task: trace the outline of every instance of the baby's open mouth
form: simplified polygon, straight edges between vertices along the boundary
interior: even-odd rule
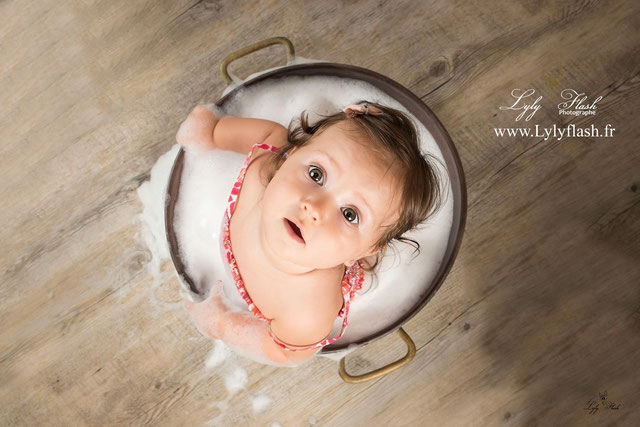
[[[296,224],[289,220],[285,218],[285,225],[288,230],[290,235],[292,235],[292,237],[296,238],[303,243],[305,243],[302,233],[300,229]]]

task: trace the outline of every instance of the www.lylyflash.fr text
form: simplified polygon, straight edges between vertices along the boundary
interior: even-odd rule
[[[535,127],[493,128],[497,137],[523,137],[542,138],[546,141],[550,138],[555,138],[559,141],[565,138],[575,137],[606,138],[613,137],[615,129],[611,124],[607,124],[603,129],[599,129],[593,124],[589,127],[582,128],[572,124],[565,127],[559,127],[554,124],[553,127],[543,127],[539,125],[535,125]]]

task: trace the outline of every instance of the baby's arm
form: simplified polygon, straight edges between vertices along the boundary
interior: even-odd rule
[[[219,291],[215,291],[215,285],[206,301],[199,303],[185,302],[185,307],[194,319],[201,333],[212,338],[221,340],[233,348],[242,352],[253,358],[266,358],[268,362],[280,365],[288,365],[297,364],[312,357],[319,349],[292,352],[279,347],[268,334],[266,322],[259,319],[249,312],[239,312],[230,310],[223,301]]]
[[[213,140],[213,132],[218,120],[217,116],[210,110],[202,105],[197,105],[183,122],[182,122],[176,135],[176,141],[183,146],[193,146],[211,150],[215,148]]]
[[[238,152],[244,154],[248,153],[254,143],[266,143],[278,147],[284,145],[287,139],[287,129],[277,123],[267,120],[226,116],[220,119],[210,110],[203,106],[196,106],[179,128],[176,138],[177,142],[184,146],[196,146],[210,150],[216,148]]]

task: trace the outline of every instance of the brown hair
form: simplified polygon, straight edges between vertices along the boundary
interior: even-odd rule
[[[395,109],[367,101],[359,101],[358,104],[366,103],[381,110],[382,114],[347,114],[342,111],[326,117],[313,124],[309,123],[306,112],[302,112],[297,127],[293,119],[289,126],[288,142],[278,150],[277,155],[273,157],[268,177],[269,181],[294,148],[306,145],[312,138],[335,124],[346,121],[353,125],[353,129],[373,145],[369,148],[387,158],[396,172],[401,198],[398,221],[393,225],[388,227],[373,247],[377,249],[383,249],[394,240],[412,244],[419,252],[419,244],[414,240],[401,236],[406,232],[414,228],[434,214],[440,206],[441,191],[435,169],[431,164],[432,156],[423,154],[420,150],[417,132],[411,120],[403,113]],[[369,269],[375,268],[380,258],[378,257],[376,261]]]

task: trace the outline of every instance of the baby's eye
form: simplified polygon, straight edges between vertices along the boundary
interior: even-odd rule
[[[318,168],[317,166],[311,165],[308,170],[309,177],[314,181],[320,185],[323,185],[324,181],[324,174],[322,170],[323,169]]]
[[[359,222],[359,217],[357,211],[356,211],[352,208],[341,208],[344,218],[350,223],[354,224],[358,224]]]

